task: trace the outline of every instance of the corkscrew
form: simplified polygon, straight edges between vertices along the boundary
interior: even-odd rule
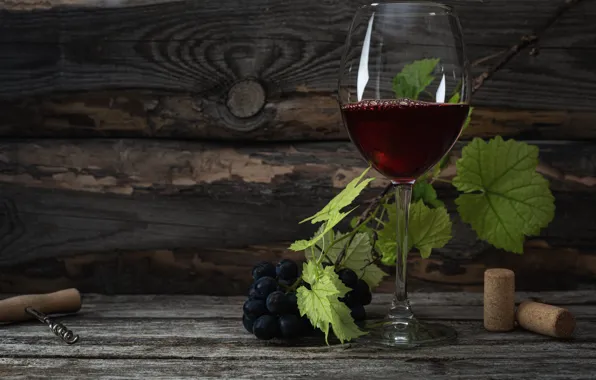
[[[67,344],[74,344],[79,340],[79,336],[75,334],[63,324],[53,320],[46,314],[62,313],[60,314],[77,312],[81,307],[81,296],[77,289],[72,288],[48,294],[38,294],[22,295],[5,299],[0,301],[0,322],[5,322],[9,323],[30,320],[34,318],[47,325],[55,335],[59,337]]]
[[[52,321],[50,317],[30,307],[24,308],[27,313],[33,316],[41,322],[47,324],[48,326],[55,335],[59,337],[68,344],[74,344],[79,340],[79,336],[75,334],[64,325],[61,323]]]

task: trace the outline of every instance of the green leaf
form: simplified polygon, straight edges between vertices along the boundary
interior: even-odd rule
[[[302,316],[306,315],[314,326],[324,331],[327,344],[330,327],[338,339],[342,342],[351,340],[365,334],[358,328],[350,314],[350,310],[344,303],[340,302],[338,298],[343,297],[350,289],[343,284],[334,270],[332,266],[323,269],[313,261],[309,261],[303,265],[303,279],[310,284],[311,288],[310,290],[303,286],[298,288],[297,293],[298,307]]]
[[[397,98],[405,98],[415,100],[417,100],[420,93],[424,91],[427,86],[431,84],[434,79],[432,73],[439,62],[439,59],[422,59],[407,65],[393,78],[393,90]]]
[[[369,233],[365,232],[357,232],[351,241],[349,237],[333,245],[326,253],[326,257],[334,264],[338,257],[350,241],[350,244],[347,249],[338,268],[350,268],[362,279],[368,284],[371,290],[377,287],[387,274],[376,265],[371,263],[373,259],[371,239]],[[315,246],[314,250],[308,250],[305,252],[307,260],[318,260],[324,247],[329,247],[330,243],[324,244],[320,244],[324,241],[330,242],[334,240],[338,240],[346,235],[332,231],[324,236]]]
[[[433,209],[426,206],[422,201],[412,203],[410,210],[409,217],[408,240],[408,252],[413,248],[417,248],[423,258],[428,258],[433,248],[441,248],[447,244],[451,238],[452,223],[445,207],[440,207]],[[396,243],[397,235],[396,212],[394,208],[388,208],[388,220],[385,224],[383,229],[378,232],[378,238],[376,247],[382,256],[382,262],[386,265],[391,265],[395,263],[396,257]]]
[[[377,287],[381,282],[383,278],[387,274],[376,265],[371,263],[373,259],[372,254],[372,247],[370,237],[367,233],[357,233],[354,237],[346,251],[344,258],[341,263],[340,267],[344,267],[352,269],[358,276],[360,278],[366,282],[371,290]]]
[[[336,236],[335,231],[331,230],[324,232],[324,224],[319,229],[315,234],[315,236],[319,236],[319,239],[312,246],[305,250],[305,256],[307,260],[311,260],[315,261],[319,260],[319,258],[322,252],[326,251],[329,252],[338,248],[335,247],[343,243],[334,244],[332,248],[331,246],[335,239],[336,241]],[[327,261],[334,263],[335,258],[327,254]],[[341,233],[338,233],[339,237],[341,237]]]
[[[411,99],[416,100],[420,94],[421,90],[419,90],[408,82],[406,77],[401,74],[397,74],[393,80],[393,84],[392,88],[394,92],[397,99]]]
[[[415,202],[420,200],[424,202],[428,206],[435,208],[444,206],[444,204],[438,197],[436,192],[434,188],[431,184],[424,180],[419,180],[414,184],[412,192],[412,201]]]
[[[350,213],[353,209],[346,212],[342,212],[343,209],[352,203],[357,196],[363,191],[374,178],[362,179],[371,168],[367,168],[360,176],[354,179],[336,196],[321,210],[314,215],[301,221],[301,223],[309,221],[314,224],[321,222],[325,222],[324,226],[311,240],[300,240],[293,243],[290,247],[291,250],[298,251],[306,249],[314,245],[325,234],[330,231]]]
[[[472,111],[473,113],[474,107],[470,107],[468,113],[467,117],[462,128],[462,131],[466,130],[469,125],[471,121]]]
[[[554,217],[555,208],[553,195],[550,191],[548,181],[535,171],[538,164],[538,148],[524,143],[512,140],[505,141],[499,136],[487,143],[480,139],[476,138],[462,150],[462,157],[457,162],[457,175],[453,181],[455,188],[467,194],[461,194],[456,200],[458,211],[463,221],[469,223],[479,236],[496,247],[517,253],[523,253],[524,236],[538,235],[541,228],[546,227]]]
[[[428,208],[423,202],[414,202],[410,208],[409,227],[409,245],[417,248],[423,258],[428,258],[433,248],[442,248],[450,241],[451,237],[452,224],[447,211],[445,207],[439,207],[432,209]]]
[[[460,99],[460,94],[459,92],[455,92],[449,100],[448,103],[459,103]]]

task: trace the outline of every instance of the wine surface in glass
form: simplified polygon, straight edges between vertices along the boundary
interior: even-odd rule
[[[401,100],[367,100],[342,106],[342,113],[351,138],[365,159],[371,163],[374,168],[387,177],[397,182],[412,182],[438,162],[450,149],[460,134],[469,109],[468,104],[433,103],[403,99]]]

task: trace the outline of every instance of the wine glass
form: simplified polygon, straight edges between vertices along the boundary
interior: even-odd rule
[[[349,31],[341,64],[339,83],[339,100],[344,123],[353,142],[369,164],[393,183],[395,187],[397,214],[396,290],[390,311],[385,319],[370,329],[372,341],[399,347],[412,347],[454,340],[457,332],[447,326],[419,321],[413,314],[408,300],[406,283],[408,214],[413,184],[441,160],[451,148],[459,136],[469,111],[470,88],[462,34],[458,18],[451,7],[433,2],[394,2],[390,3],[375,3],[361,7],[356,13]]]

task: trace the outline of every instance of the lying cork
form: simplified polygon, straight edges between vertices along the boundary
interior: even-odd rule
[[[570,338],[573,334],[576,324],[574,316],[566,309],[538,302],[532,300],[528,300],[520,304],[517,310],[516,317],[519,325],[525,329],[541,334],[559,338]]]
[[[514,272],[508,269],[496,268],[486,270],[484,276],[484,328],[489,331],[502,332],[514,330],[515,324],[515,279]]]

